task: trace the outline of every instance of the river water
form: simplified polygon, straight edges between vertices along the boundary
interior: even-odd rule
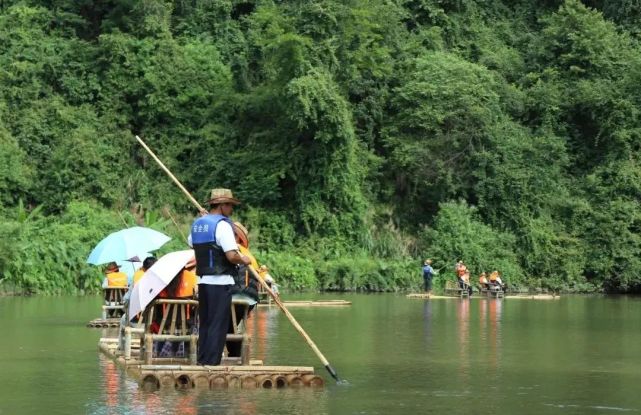
[[[336,385],[303,340],[277,308],[261,308],[251,317],[252,356],[272,365],[312,366],[327,380],[325,389],[190,391],[165,390],[150,392],[139,390],[136,381],[98,352],[97,343],[103,330],[84,327],[88,321],[99,316],[100,297],[70,297],[0,298],[2,337],[0,341],[0,414],[295,414],[598,414],[641,413],[641,298],[565,296],[559,300],[491,299],[446,299],[416,300],[393,294],[310,294],[287,297],[291,299],[346,299],[354,302],[350,308],[294,308],[290,310],[347,384]]]

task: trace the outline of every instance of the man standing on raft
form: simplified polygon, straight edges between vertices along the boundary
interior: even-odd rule
[[[235,272],[235,265],[243,264],[247,265],[251,263],[250,258],[239,253],[233,229],[233,223],[228,218],[233,212],[234,206],[240,204],[229,189],[212,189],[210,199],[207,203],[210,207],[210,212],[194,221],[191,230],[190,238],[195,252],[199,294],[199,316],[198,365],[217,365],[221,362],[231,315],[230,309],[231,305],[232,289],[235,283],[233,276]]]
[[[435,273],[434,269],[431,266],[432,262],[431,258],[424,261],[424,265],[422,269],[423,273],[424,285],[424,290],[427,294],[429,299],[431,295],[432,289],[432,279]]]

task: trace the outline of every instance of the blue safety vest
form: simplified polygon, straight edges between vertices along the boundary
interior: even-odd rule
[[[209,275],[233,275],[235,268],[233,264],[227,259],[225,254],[221,247],[217,244],[215,235],[217,226],[220,221],[224,221],[228,223],[233,227],[233,223],[224,215],[216,214],[209,214],[195,220],[192,226],[191,231],[192,245],[195,251],[196,263],[196,274],[200,276]]]

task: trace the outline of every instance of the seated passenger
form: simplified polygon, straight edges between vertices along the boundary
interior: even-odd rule
[[[235,295],[245,296],[253,301],[252,307],[258,300],[258,287],[259,283],[244,264],[237,267],[237,274],[235,277],[235,285],[231,292]],[[248,230],[239,222],[234,222],[234,231],[239,249],[241,254],[250,258],[251,262],[250,266],[260,274],[260,268],[256,259],[249,250]]]
[[[145,272],[156,262],[156,258],[153,256],[148,256],[143,262],[142,267],[135,272],[133,278],[133,285],[131,286],[135,286],[137,282],[141,279]]]
[[[263,278],[269,287],[276,296],[279,297],[279,289],[273,278],[268,272],[268,267],[265,265],[261,265],[258,271],[259,275]]]
[[[176,299],[190,299],[194,298],[197,288],[197,278],[194,272],[187,269],[188,268],[184,268],[178,272],[171,281],[158,295],[159,298]]]
[[[118,265],[114,262],[110,262],[107,266],[105,270],[105,278],[103,282],[103,288],[108,287],[127,287],[128,283],[128,279],[126,274],[124,272],[120,272]]]
[[[458,261],[456,265],[456,272],[459,285],[460,288],[464,290],[468,287],[464,279],[466,272],[468,272],[467,268],[463,263],[462,261]]]
[[[489,289],[489,283],[485,272],[482,272],[479,277],[479,283],[482,289]]]
[[[461,288],[464,290],[468,291],[468,295],[472,295],[472,288],[470,282],[470,273],[468,269],[466,268],[465,272],[462,277],[462,282],[463,284]]]
[[[504,285],[500,277],[499,272],[495,270],[490,275],[489,283],[492,288],[497,290],[501,289],[501,291],[504,287]]]
[[[234,276],[235,284],[232,290],[232,299],[241,299],[246,300],[248,306],[238,305],[233,306],[238,324],[244,319],[245,307],[248,307],[247,316],[249,318],[251,312],[256,305],[259,299],[258,290],[259,283],[250,271],[246,265],[239,265]],[[251,262],[250,266],[258,272],[259,268],[257,261],[249,250],[248,230],[239,222],[235,222],[233,227],[240,253],[250,258]],[[228,341],[226,345],[229,357],[240,357],[242,352],[242,345],[240,342]],[[230,318],[228,333],[234,333],[234,325]]]
[[[193,299],[197,291],[197,278],[194,272],[188,269],[192,263],[188,263],[185,268],[181,269],[173,278],[169,284],[158,294],[157,298],[170,299]],[[161,342],[154,342],[154,355],[161,357],[185,357],[189,351],[189,345],[181,341],[177,343],[166,341],[161,346]],[[154,321],[151,325],[151,332],[158,333],[163,316],[167,309],[167,304],[162,304],[162,309],[154,313]],[[194,329],[194,321],[193,319],[191,306],[186,306],[185,320],[190,329]],[[181,320],[180,312],[176,317],[177,321]],[[195,261],[193,261],[193,266],[195,266]]]

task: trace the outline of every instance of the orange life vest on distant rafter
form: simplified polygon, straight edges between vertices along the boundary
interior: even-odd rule
[[[122,272],[110,272],[106,274],[107,281],[109,287],[127,287],[128,283],[128,279],[126,274]]]

